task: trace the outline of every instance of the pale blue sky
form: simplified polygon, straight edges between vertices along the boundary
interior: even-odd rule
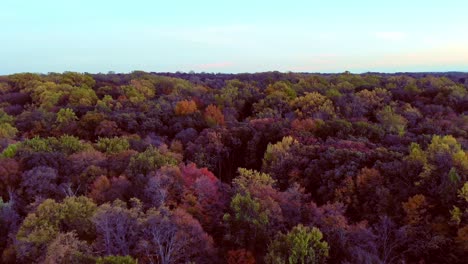
[[[20,72],[61,72],[65,71],[94,72],[129,72],[134,70],[159,71],[254,72],[274,70],[285,71],[340,72],[347,70],[354,72],[377,71],[468,71],[468,0],[403,0],[381,1],[374,0],[268,1],[243,0],[231,1],[193,0],[181,1],[136,0],[130,1],[106,0],[0,0],[0,74]]]

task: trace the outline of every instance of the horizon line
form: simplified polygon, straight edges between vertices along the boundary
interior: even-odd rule
[[[459,70],[441,71],[351,71],[347,70],[341,71],[325,71],[321,72],[315,71],[285,71],[275,70],[252,72],[254,71],[238,72],[230,72],[196,71],[191,70],[189,71],[153,71],[135,70],[127,72],[119,72],[110,70],[106,72],[96,72],[80,71],[64,70],[66,71],[56,72],[52,71],[48,72],[42,72],[24,71],[9,73],[0,73],[0,76],[6,76],[18,74],[36,74],[41,75],[58,74],[62,74],[70,72],[84,74],[96,75],[101,74],[131,74],[137,72],[142,72],[152,74],[209,74],[216,75],[221,74],[230,75],[253,74],[272,73],[291,74],[289,73],[298,74],[318,74],[325,75],[344,74],[346,73],[359,75],[366,74],[435,74],[446,74],[451,73],[464,74],[468,74],[468,71]]]

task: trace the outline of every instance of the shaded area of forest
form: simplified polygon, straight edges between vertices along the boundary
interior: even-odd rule
[[[85,74],[67,72],[42,75],[25,73],[0,77],[0,263],[147,263],[463,263],[468,251],[468,73],[340,74],[311,74],[270,72],[254,74],[156,73],[134,72],[130,74]]]

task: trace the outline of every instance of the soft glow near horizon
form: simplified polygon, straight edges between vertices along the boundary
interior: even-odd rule
[[[67,1],[53,0],[34,1],[30,0],[4,0],[0,5],[0,75],[18,72],[59,72],[68,71],[91,72],[129,72],[135,70],[156,71],[254,72],[275,70],[284,71],[331,72],[402,71],[468,71],[468,18],[466,14],[468,0],[429,1],[415,0],[374,1],[368,0],[344,1],[251,1],[243,0],[224,2],[211,0],[191,1],[164,1],[154,0],[116,1],[104,0],[100,1],[82,0]]]

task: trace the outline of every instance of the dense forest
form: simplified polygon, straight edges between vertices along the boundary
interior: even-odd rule
[[[129,74],[84,74],[71,72],[42,74],[23,73],[0,77],[0,263],[247,263],[466,263],[468,252],[468,74],[459,73],[395,74],[319,74],[270,72],[253,74],[149,73],[137,71]]]

